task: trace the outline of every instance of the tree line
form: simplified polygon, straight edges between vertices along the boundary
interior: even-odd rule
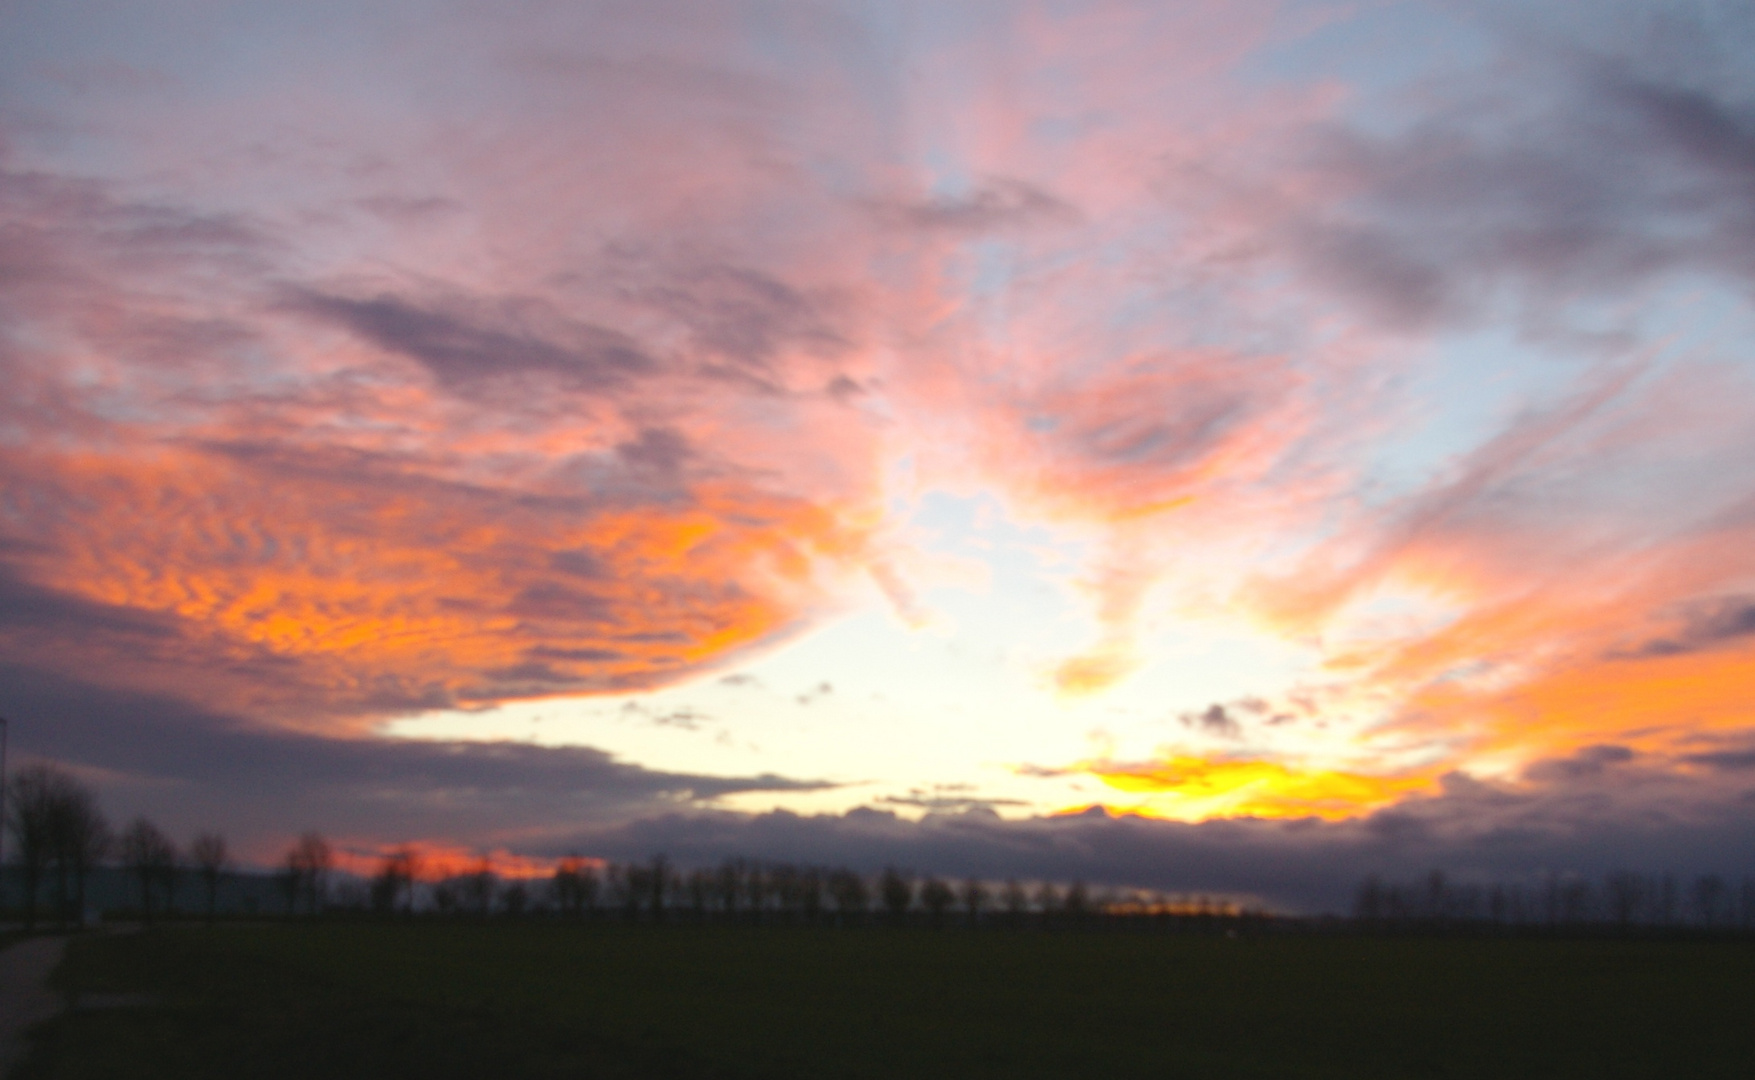
[[[878,921],[933,925],[1064,925],[1149,918],[1199,924],[1265,916],[1217,898],[1175,898],[1139,891],[1092,890],[1083,883],[956,881],[891,867],[871,876],[850,869],[732,857],[713,867],[678,868],[666,856],[620,863],[573,855],[560,859],[546,877],[501,876],[485,856],[466,872],[425,875],[420,850],[404,845],[383,854],[372,877],[353,886],[333,883],[333,855],[321,836],[307,833],[286,851],[277,875],[288,913],[367,911],[380,915],[468,918],[539,916],[565,919],[634,922],[732,922],[801,925],[861,925]]]
[[[135,819],[119,833],[113,831],[90,790],[62,770],[41,763],[21,770],[10,779],[4,822],[22,880],[24,917],[27,927],[34,928],[45,893],[50,900],[49,911],[61,924],[82,922],[87,908],[88,888],[94,868],[112,859],[127,871],[137,889],[139,913],[149,921],[157,911],[174,908],[182,869],[193,868],[204,887],[208,914],[214,914],[221,879],[232,865],[224,837],[213,832],[196,835],[183,853],[165,833],[143,816]]]
[[[1532,880],[1475,883],[1454,881],[1435,869],[1419,880],[1397,882],[1369,876],[1358,887],[1352,916],[1367,927],[1403,927],[1610,928],[1624,931],[1678,929],[1755,932],[1755,877],[1733,882],[1717,874],[1703,874],[1687,880],[1674,875],[1615,871],[1596,879],[1573,874],[1548,874]]]
[[[713,866],[680,868],[664,857],[618,863],[572,855],[558,860],[547,876],[502,875],[485,856],[465,872],[435,872],[413,844],[390,848],[367,877],[338,872],[336,851],[321,834],[307,831],[289,846],[272,876],[286,916],[351,912],[421,917],[614,919],[626,922],[739,922],[820,925],[898,924],[1052,926],[1097,924],[1219,929],[1296,923],[1217,897],[1191,897],[1137,890],[1093,889],[1082,882],[957,880],[890,867],[870,876],[848,868],[734,858]],[[217,913],[222,882],[235,870],[223,835],[203,831],[181,847],[152,822],[139,816],[118,832],[112,829],[92,792],[64,770],[41,764],[22,769],[10,780],[4,823],[22,891],[24,920],[32,928],[44,912],[63,924],[83,922],[93,870],[109,864],[123,870],[133,911],[144,920],[178,909],[179,889],[190,882],[209,920]],[[1458,882],[1435,870],[1418,881],[1389,881],[1373,875],[1358,886],[1350,924],[1362,929],[1604,927],[1755,932],[1755,877],[1735,883],[1712,873],[1690,879],[1619,871],[1597,879],[1568,875],[1489,883]]]

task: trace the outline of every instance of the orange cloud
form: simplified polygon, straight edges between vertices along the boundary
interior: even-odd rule
[[[653,686],[721,661],[788,628],[828,594],[823,568],[852,564],[863,550],[861,532],[829,508],[724,482],[704,482],[673,503],[567,501],[554,507],[520,495],[305,467],[294,461],[250,462],[212,453],[165,451],[131,461],[96,455],[12,455],[7,464],[58,510],[23,566],[31,582],[115,619],[138,618],[159,628],[141,640],[107,641],[102,617],[82,640],[14,634],[15,655],[36,654],[60,666],[79,654],[110,654],[94,674],[103,681],[197,698],[207,705],[303,726],[325,726],[415,708]]]

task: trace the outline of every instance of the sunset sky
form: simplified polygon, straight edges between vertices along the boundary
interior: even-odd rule
[[[1755,10],[1736,2],[838,2],[711,0],[515,3],[0,0],[0,693],[18,761],[56,760],[98,786],[113,817],[147,812],[180,834],[216,825],[261,863],[311,827],[363,858],[392,842],[507,858],[743,855],[1245,893],[1288,908],[1333,906],[1360,873],[1755,872]]]

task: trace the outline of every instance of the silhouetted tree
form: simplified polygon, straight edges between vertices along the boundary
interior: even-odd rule
[[[287,915],[292,917],[296,912],[298,900],[302,894],[303,877],[299,868],[295,851],[289,850],[283,857],[282,864],[275,874],[275,882],[282,894],[285,901]]]
[[[666,857],[660,853],[654,857],[647,871],[647,890],[651,913],[654,921],[662,921],[671,890],[673,871]]]
[[[695,868],[688,874],[685,886],[692,915],[697,922],[705,922],[715,895],[714,874],[704,868]]]
[[[1632,925],[1639,913],[1644,891],[1642,880],[1637,874],[1618,872],[1607,876],[1604,885],[1604,894],[1607,901],[1609,918],[1624,930]]]
[[[744,866],[740,860],[726,860],[715,874],[715,888],[718,902],[727,919],[734,919],[739,908],[744,891],[743,884]]]
[[[557,906],[563,914],[577,918],[584,914],[583,877],[585,866],[582,858],[576,855],[569,855],[558,862],[552,876],[551,886]]]
[[[588,916],[595,917],[601,890],[601,882],[595,869],[588,862],[579,869],[578,884],[579,896],[583,912]]]
[[[1062,903],[1062,909],[1071,921],[1082,921],[1090,912],[1091,906],[1087,889],[1083,881],[1075,881],[1065,894]]]
[[[1055,914],[1061,910],[1061,896],[1054,883],[1050,881],[1042,881],[1039,886],[1036,893],[1036,903],[1044,923],[1051,922]]]
[[[146,818],[140,817],[135,819],[119,839],[119,852],[125,868],[135,877],[139,890],[141,913],[144,920],[151,923],[153,916],[153,894],[175,862],[175,850],[169,838]]]
[[[921,887],[919,896],[922,904],[929,913],[932,924],[936,927],[942,924],[944,913],[955,902],[955,893],[947,884],[935,877],[929,877]]]
[[[432,899],[435,909],[442,915],[448,916],[457,912],[461,902],[459,884],[454,878],[446,878],[435,883],[432,888]]]
[[[1026,889],[1015,879],[1009,879],[1004,885],[1001,896],[1001,901],[1007,914],[1008,922],[1015,926],[1020,925],[1029,908],[1029,901]]]
[[[772,889],[771,876],[761,864],[752,862],[745,866],[743,872],[744,897],[753,919],[758,922],[762,920]]]
[[[901,921],[914,901],[914,885],[911,879],[893,867],[888,867],[882,872],[879,889],[880,900],[892,921]]]
[[[190,856],[198,870],[205,890],[207,919],[210,923],[215,917],[217,907],[217,895],[222,878],[229,866],[229,855],[225,838],[217,833],[207,832],[196,835],[190,846]]]
[[[301,897],[305,900],[308,912],[313,915],[319,914],[327,900],[330,874],[334,863],[333,851],[325,839],[315,831],[303,834],[288,851],[283,861],[292,900],[289,904],[289,911],[296,908],[296,901]]]
[[[870,895],[864,877],[850,869],[837,869],[829,875],[827,887],[839,921],[846,922],[862,919],[870,903]]]
[[[765,869],[770,893],[783,921],[791,921],[797,914],[799,908],[798,869],[790,864],[781,863],[771,865]]]
[[[1693,899],[1696,918],[1701,927],[1712,928],[1720,923],[1720,912],[1727,889],[1724,880],[1717,875],[1708,874],[1700,877],[1695,881],[1693,889]]]
[[[403,845],[385,854],[381,859],[378,870],[371,883],[371,901],[373,909],[387,914],[395,911],[399,902],[406,898],[406,910],[412,913],[414,902],[414,884],[420,872],[420,860],[418,851],[410,845]]]
[[[48,765],[34,765],[21,770],[13,777],[9,788],[5,822],[14,840],[14,851],[23,875],[26,929],[34,929],[38,900],[44,876],[55,859],[53,830],[57,804],[67,787],[73,783],[72,778]]]
[[[989,899],[989,893],[985,884],[976,878],[968,878],[961,889],[961,900],[971,927],[978,924],[983,910]]]
[[[521,880],[513,880],[502,892],[502,905],[508,917],[517,918],[525,914],[529,904],[529,894],[526,884]]]
[[[48,828],[50,848],[57,873],[57,896],[62,922],[81,918],[86,907],[86,890],[90,872],[102,859],[110,844],[110,831],[93,794],[70,776],[51,769],[58,778],[51,798]]]
[[[464,899],[468,906],[484,919],[491,914],[497,890],[497,878],[493,870],[491,861],[485,856],[478,861],[475,869],[462,880]]]
[[[1368,875],[1356,891],[1353,914],[1356,919],[1373,924],[1385,917],[1386,899],[1384,886],[1376,875]]]
[[[637,919],[641,905],[652,894],[651,872],[649,867],[630,862],[621,868],[621,896],[624,915],[624,919],[631,922]]]
[[[823,908],[824,874],[820,868],[813,866],[807,866],[801,869],[798,879],[798,892],[800,911],[806,923],[815,924],[820,920]]]
[[[1673,876],[1666,874],[1659,878],[1655,891],[1655,902],[1654,921],[1663,926],[1672,926],[1676,919],[1678,899],[1677,884]]]

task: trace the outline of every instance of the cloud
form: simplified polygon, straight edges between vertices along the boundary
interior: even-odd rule
[[[1619,773],[1557,771],[1539,784],[1489,784],[1455,773],[1429,794],[1348,820],[1238,818],[1190,823],[1092,811],[1006,821],[981,806],[927,815],[916,822],[882,810],[858,809],[843,815],[670,814],[578,834],[566,843],[610,858],[641,858],[660,850],[682,865],[710,864],[736,855],[853,866],[870,873],[889,864],[938,875],[1086,881],[1101,886],[1253,895],[1281,910],[1347,912],[1358,884],[1369,874],[1407,878],[1437,867],[1456,879],[1529,881],[1560,872],[1596,876],[1619,870],[1749,875],[1750,792],[1719,787],[1707,792],[1673,772],[1622,765]]]
[[[566,343],[548,341],[534,335],[483,325],[462,315],[420,306],[389,295],[360,300],[314,293],[294,293],[288,303],[293,309],[340,325],[378,347],[419,361],[445,386],[465,391],[483,380],[528,375],[553,376],[569,389],[590,390],[605,387],[654,368],[656,364],[623,335],[591,325],[566,326]]]
[[[1746,597],[1729,597],[1709,603],[1704,610],[1694,612],[1679,635],[1651,640],[1626,654],[1631,658],[1669,656],[1715,647],[1755,633],[1755,602]]]
[[[915,202],[877,207],[879,214],[888,223],[896,223],[924,230],[947,230],[955,232],[982,233],[1014,228],[1076,224],[1081,217],[1076,209],[1050,193],[1024,181],[1013,179],[996,179],[977,185],[965,194],[940,196]]]
[[[1242,727],[1236,718],[1221,703],[1214,703],[1203,711],[1181,713],[1177,720],[1185,727],[1196,728],[1207,733],[1230,739],[1239,738],[1242,734]]]
[[[9,663],[3,670],[13,751],[27,758],[50,758],[100,777],[104,806],[116,818],[147,812],[180,835],[217,827],[249,858],[272,863],[286,837],[309,827],[370,845],[428,839],[483,848],[540,844],[540,839],[590,823],[605,825],[739,793],[819,791],[832,785],[771,775],[710,776],[645,769],[589,747],[547,747],[524,743],[337,738],[256,727],[170,696],[142,696]]]
[[[1356,299],[1376,318],[1400,329],[1489,320],[1508,311],[1528,327],[1559,326],[1562,312],[1588,299],[1622,296],[1667,277],[1694,272],[1748,281],[1755,265],[1748,254],[1755,231],[1749,198],[1755,179],[1755,95],[1738,73],[1738,55],[1750,36],[1747,16],[1733,16],[1716,32],[1681,18],[1668,20],[1662,46],[1654,47],[1648,20],[1610,13],[1598,45],[1554,47],[1550,37],[1512,35],[1489,80],[1457,79],[1432,93],[1418,117],[1387,134],[1333,128],[1321,141],[1311,165],[1328,190],[1347,193],[1337,204],[1294,219],[1287,236],[1315,282]]]

